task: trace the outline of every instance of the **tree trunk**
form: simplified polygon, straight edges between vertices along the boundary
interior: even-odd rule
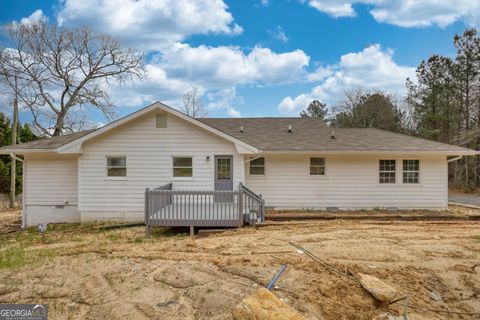
[[[66,113],[64,112],[60,112],[62,113],[58,113],[56,122],[55,129],[52,136],[59,136],[63,134],[64,121]]]

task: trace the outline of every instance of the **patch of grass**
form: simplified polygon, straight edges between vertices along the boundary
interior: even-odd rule
[[[81,242],[85,239],[83,237],[76,235],[74,236],[70,239],[74,242]]]
[[[179,231],[180,229],[171,228],[167,227],[161,227],[159,228],[151,228],[151,236],[156,237],[170,237],[183,236],[187,236],[190,234],[188,233]]]
[[[108,240],[113,241],[119,241],[117,240],[121,239],[121,235],[117,233],[107,233],[105,236]]]
[[[207,293],[212,293],[214,290],[215,289],[209,288],[207,289]]]
[[[479,242],[480,242],[480,235],[476,235],[475,237],[474,235],[474,239]]]
[[[38,249],[30,250],[25,246],[21,244],[17,244],[0,249],[0,269],[15,269],[26,265],[35,263],[43,261],[49,259],[53,258],[55,254],[52,250],[46,249]]]
[[[144,241],[144,239],[142,238],[134,238],[132,242],[135,243],[143,243]]]

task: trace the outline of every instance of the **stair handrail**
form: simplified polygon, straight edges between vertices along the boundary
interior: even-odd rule
[[[243,184],[243,183],[240,182],[239,185],[239,189],[245,193],[246,193],[251,197],[257,199],[255,200],[263,201],[262,197],[254,192]]]
[[[260,217],[262,222],[266,221],[265,220],[265,200],[260,196],[262,195],[257,194],[251,190],[242,183],[239,183],[239,190],[247,196],[249,197],[258,203],[259,208],[259,212],[257,213]]]
[[[174,183],[168,183],[164,185],[156,188],[152,190],[172,190],[173,184]]]

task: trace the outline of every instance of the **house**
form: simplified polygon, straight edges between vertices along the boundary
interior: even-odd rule
[[[289,118],[214,118],[194,119],[157,101],[149,106],[100,128],[0,149],[0,154],[15,154],[24,156],[23,203],[23,223],[28,226],[43,222],[73,222],[95,220],[143,220],[148,206],[171,206],[174,191],[187,190],[176,194],[185,202],[188,190],[198,192],[202,197],[215,196],[214,202],[222,203],[232,201],[241,183],[246,193],[256,199],[262,194],[266,206],[278,209],[324,209],[332,207],[343,209],[385,208],[442,210],[448,207],[448,188],[447,163],[463,156],[480,154],[478,151],[376,129],[331,128],[319,119]],[[167,194],[166,197],[146,201],[146,188],[154,189],[161,186],[157,194]],[[219,201],[219,195],[211,193],[216,190],[232,192],[228,201]],[[180,211],[188,210],[180,206]]]

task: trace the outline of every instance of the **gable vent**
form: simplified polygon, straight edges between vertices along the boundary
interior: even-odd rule
[[[156,116],[156,128],[166,128],[167,126],[167,114],[165,113],[157,113]]]

